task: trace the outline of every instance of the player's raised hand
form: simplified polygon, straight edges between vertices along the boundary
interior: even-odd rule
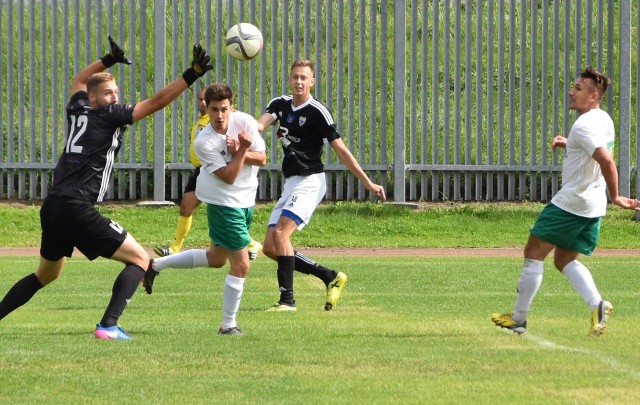
[[[101,60],[104,65],[106,69],[118,63],[122,63],[130,65],[131,61],[126,56],[123,49],[116,43],[109,34],[108,38],[110,46],[110,52],[104,55]]]
[[[189,86],[201,77],[205,75],[207,71],[212,70],[213,66],[209,64],[210,58],[200,44],[195,44],[193,47],[193,58],[191,63],[191,67],[189,68],[183,73],[183,77]]]

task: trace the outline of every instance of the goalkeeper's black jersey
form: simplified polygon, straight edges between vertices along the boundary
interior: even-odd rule
[[[67,106],[67,115],[68,133],[65,139],[63,152],[56,166],[53,174],[54,178],[50,194],[65,196],[96,202],[103,201],[110,181],[116,156],[121,146],[126,125],[132,124],[134,105],[112,104],[94,109],[89,107],[88,94],[84,91],[80,91],[73,94]]]
[[[292,106],[293,96],[283,96],[272,99],[266,110],[273,118],[279,122],[278,137],[286,138],[282,166],[283,176],[288,177],[299,175],[308,175],[324,172],[322,158],[324,139],[330,142],[340,138],[331,114],[323,104],[311,97],[304,103],[297,107]]]

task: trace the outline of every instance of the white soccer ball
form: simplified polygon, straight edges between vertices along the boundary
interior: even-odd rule
[[[257,56],[263,45],[263,38],[259,29],[254,25],[247,23],[238,23],[230,28],[226,35],[226,49],[228,54],[234,58],[241,61],[246,61],[252,59]]]

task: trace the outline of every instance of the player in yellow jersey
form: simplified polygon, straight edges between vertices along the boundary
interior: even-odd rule
[[[167,247],[155,247],[153,250],[156,254],[162,257],[180,252],[186,237],[191,229],[192,217],[194,213],[201,203],[196,196],[196,181],[200,171],[201,164],[196,155],[194,148],[194,142],[199,132],[209,124],[210,120],[209,116],[206,112],[206,105],[204,99],[204,93],[207,88],[202,88],[198,94],[198,108],[200,117],[191,129],[190,144],[190,160],[195,169],[189,178],[182,197],[180,205],[180,211],[176,229],[175,239],[172,244]],[[263,247],[260,243],[252,239],[251,243],[248,247],[250,260],[254,260]]]

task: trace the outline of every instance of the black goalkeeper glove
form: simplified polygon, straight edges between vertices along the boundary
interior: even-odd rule
[[[191,67],[184,71],[183,78],[190,87],[196,80],[205,75],[207,71],[212,70],[213,66],[209,64],[210,58],[200,44],[195,44],[193,47],[193,59],[191,63]]]
[[[131,61],[125,56],[124,51],[120,46],[116,44],[109,34],[108,38],[110,45],[110,52],[104,55],[101,60],[104,65],[106,69],[118,63],[122,63],[130,65]]]

